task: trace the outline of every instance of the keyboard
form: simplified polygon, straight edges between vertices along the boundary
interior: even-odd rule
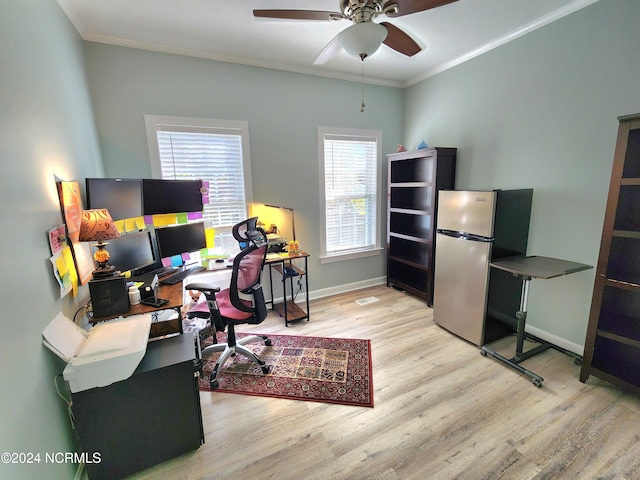
[[[145,274],[157,275],[160,278],[168,275],[178,271],[179,269],[176,267],[170,267],[166,266],[168,267],[160,267],[150,271]]]
[[[204,267],[200,266],[194,266],[164,278],[160,282],[161,284],[168,285],[174,285],[180,282],[186,278],[190,275],[197,273],[204,270]]]

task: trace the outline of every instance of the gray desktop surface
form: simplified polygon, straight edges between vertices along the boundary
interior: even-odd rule
[[[499,260],[489,263],[492,267],[525,277],[548,279],[557,277],[585,270],[592,268],[592,266],[576,262],[548,257],[538,256],[529,256],[525,257],[519,256]]]

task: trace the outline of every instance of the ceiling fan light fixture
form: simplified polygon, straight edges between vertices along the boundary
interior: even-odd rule
[[[339,34],[339,39],[342,46],[347,53],[360,57],[362,61],[376,52],[387,36],[387,29],[382,25],[372,22],[362,22],[350,26]]]

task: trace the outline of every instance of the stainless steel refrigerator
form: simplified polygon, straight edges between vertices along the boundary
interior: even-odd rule
[[[458,336],[476,345],[480,346],[507,335],[514,330],[516,319],[515,315],[520,305],[521,281],[509,273],[490,268],[489,264],[492,260],[526,254],[533,189],[514,190],[468,191],[439,191],[435,251],[433,316],[436,323]]]

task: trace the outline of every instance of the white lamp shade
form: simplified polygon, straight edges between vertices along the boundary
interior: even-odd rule
[[[363,60],[367,57],[375,53],[387,36],[387,29],[383,26],[379,24],[371,22],[365,22],[352,25],[341,32],[339,36],[340,43],[347,53],[358,56]]]

